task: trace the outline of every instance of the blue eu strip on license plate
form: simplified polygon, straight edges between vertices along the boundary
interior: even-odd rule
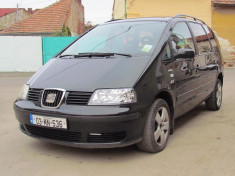
[[[33,121],[33,116],[34,115],[30,114],[30,123],[33,124],[34,124]]]

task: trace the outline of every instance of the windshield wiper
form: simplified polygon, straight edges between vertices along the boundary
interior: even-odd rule
[[[114,55],[119,55],[128,57],[132,57],[133,56],[129,54],[119,53],[111,53]]]
[[[70,54],[66,55],[60,55],[59,58],[68,57],[75,57],[77,55],[71,55],[73,54],[69,55]]]
[[[119,55],[129,57],[133,57],[129,54],[119,53],[105,53],[93,52],[91,53],[78,53],[80,54],[73,56],[76,57],[106,57],[110,56]]]
[[[99,52],[95,53],[95,52],[93,53],[81,53],[74,55],[60,55],[59,58],[73,56],[74,58],[85,57],[107,57],[117,55],[129,57],[133,57],[129,54],[119,53],[97,53]]]

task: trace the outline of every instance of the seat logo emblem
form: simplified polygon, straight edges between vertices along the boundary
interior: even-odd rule
[[[47,95],[46,99],[46,103],[54,103],[54,102],[56,98],[56,94],[52,93],[51,93]]]

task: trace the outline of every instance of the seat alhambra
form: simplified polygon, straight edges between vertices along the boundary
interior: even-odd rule
[[[223,68],[218,41],[212,30],[202,21],[194,17],[183,15],[177,15],[170,18],[148,18],[113,20],[97,26],[85,33],[48,62],[27,81],[14,104],[15,115],[19,122],[20,130],[28,136],[53,143],[84,148],[104,148],[121,147],[136,144],[140,150],[155,153],[161,151],[166,147],[169,137],[174,131],[174,123],[176,118],[191,110],[204,101],[208,110],[219,110],[222,102]]]

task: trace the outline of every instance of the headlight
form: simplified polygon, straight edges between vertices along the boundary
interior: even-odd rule
[[[21,89],[19,94],[18,99],[26,99],[29,88],[29,85],[24,84]]]
[[[122,89],[100,89],[95,91],[92,96],[88,104],[89,105],[114,105],[131,103],[135,103],[137,100],[136,94],[134,90],[135,89],[129,88],[126,88]]]

